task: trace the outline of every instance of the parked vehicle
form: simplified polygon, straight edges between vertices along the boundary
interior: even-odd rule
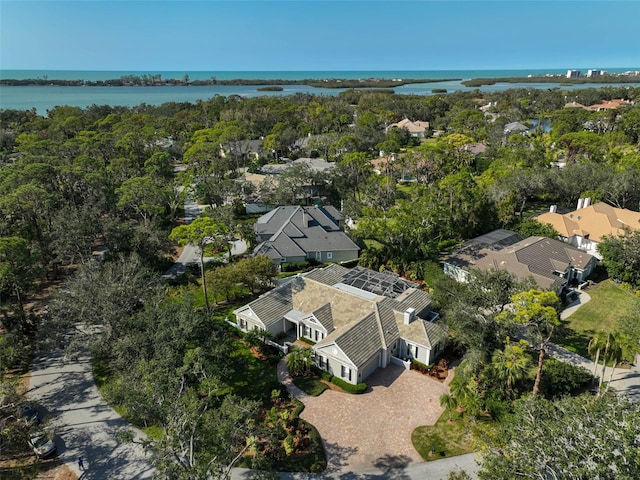
[[[54,454],[56,450],[55,444],[51,438],[43,431],[39,431],[32,434],[29,439],[29,444],[37,457],[41,458],[45,458],[50,456]]]

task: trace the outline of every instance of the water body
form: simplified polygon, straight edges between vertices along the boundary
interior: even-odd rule
[[[158,105],[168,102],[187,102],[194,103],[198,100],[206,100],[218,95],[224,96],[237,95],[245,97],[266,96],[284,96],[299,93],[318,95],[336,95],[346,89],[326,89],[300,85],[282,85],[283,90],[278,92],[258,91],[256,86],[233,85],[177,86],[88,87],[78,86],[0,86],[0,109],[35,109],[40,115],[57,106],[67,105],[85,108],[91,105],[136,106],[141,104]],[[221,80],[244,79],[280,79],[293,80],[338,78],[343,79],[365,79],[369,78],[406,79],[412,78],[439,79],[459,78],[463,80],[474,78],[520,77],[547,73],[561,75],[564,71],[552,70],[483,70],[449,71],[276,71],[195,72],[163,71],[134,72],[128,71],[56,71],[34,70],[1,70],[0,75],[1,79],[26,79],[81,80],[93,81],[115,79],[128,75],[161,75],[162,79],[183,79],[187,74],[191,80],[206,80],[214,78]],[[431,95],[433,89],[445,89],[449,92],[478,90],[486,92],[500,91],[510,88],[538,88],[547,89],[560,87],[567,90],[612,86],[608,84],[571,85],[527,83],[514,84],[506,83],[475,87],[466,87],[459,81],[441,81],[432,83],[410,84],[392,89],[398,94]],[[621,73],[635,68],[607,70],[613,73]],[[640,87],[639,82],[624,86]]]

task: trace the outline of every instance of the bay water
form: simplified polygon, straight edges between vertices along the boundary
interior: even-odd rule
[[[187,74],[191,81],[216,79],[221,80],[246,79],[287,80],[324,79],[420,79],[441,80],[435,82],[403,85],[392,89],[398,94],[431,95],[433,91],[443,89],[448,92],[479,90],[485,92],[499,91],[511,88],[538,88],[547,89],[560,87],[566,90],[612,86],[608,84],[559,85],[561,83],[500,83],[479,87],[465,87],[460,81],[476,78],[525,77],[529,75],[562,74],[567,71],[551,70],[503,70],[375,71],[209,71],[205,72],[157,71],[134,72],[128,71],[60,71],[32,70],[0,70],[0,79],[19,79],[79,80],[92,81],[118,79],[124,76],[160,75],[162,79],[183,79]],[[168,102],[185,102],[194,103],[199,100],[206,100],[218,95],[224,96],[237,95],[245,97],[266,96],[284,96],[298,93],[318,95],[336,95],[346,89],[317,88],[304,85],[282,85],[282,91],[259,91],[257,86],[241,85],[208,85],[198,86],[188,85],[136,86],[73,86],[39,85],[35,86],[0,86],[0,109],[34,110],[43,115],[56,106],[68,105],[85,108],[91,105],[136,106],[141,104],[158,105]],[[613,74],[638,69],[628,68],[606,70]],[[640,82],[623,85],[636,87],[640,86]]]

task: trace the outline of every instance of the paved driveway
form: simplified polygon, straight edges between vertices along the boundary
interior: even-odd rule
[[[86,354],[73,358],[66,358],[62,349],[53,349],[47,352],[40,352],[34,361],[28,395],[33,400],[45,411],[48,419],[47,428],[53,429],[59,458],[84,480],[140,480],[152,478],[154,471],[147,456],[140,443],[144,437],[143,433],[134,428],[107,405],[101,396],[93,380],[90,357]],[[125,430],[132,432],[137,442],[124,442],[119,439],[119,432]],[[83,457],[86,471],[82,472],[78,470],[77,460],[79,456]]]
[[[281,361],[279,368],[279,376],[306,405],[301,417],[315,426],[321,435],[327,455],[328,465],[326,473],[383,470],[395,467],[405,467],[411,463],[423,461],[411,443],[411,434],[417,426],[434,424],[444,410],[439,404],[439,396],[448,390],[447,386],[414,371],[409,371],[394,365],[379,370],[367,379],[369,390],[361,395],[354,395],[327,390],[318,397],[310,397],[294,387],[286,376],[286,369]]]

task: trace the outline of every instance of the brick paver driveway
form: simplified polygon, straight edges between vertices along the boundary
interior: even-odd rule
[[[417,426],[434,424],[443,411],[439,404],[439,396],[447,391],[448,387],[427,376],[393,365],[380,369],[367,379],[369,390],[361,395],[354,395],[327,390],[318,397],[310,397],[295,387],[286,376],[286,369],[282,360],[279,366],[280,379],[306,404],[301,417],[315,426],[323,439],[328,461],[327,473],[341,471],[366,471],[402,467],[421,459],[411,442],[411,434]]]

